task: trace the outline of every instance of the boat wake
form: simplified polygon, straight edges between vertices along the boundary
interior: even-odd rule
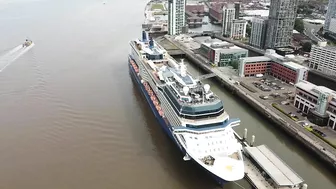
[[[14,61],[23,55],[31,49],[35,44],[32,42],[31,41],[29,45],[24,44],[19,45],[12,49],[11,50],[0,57],[0,72],[4,71],[7,67],[11,65]]]

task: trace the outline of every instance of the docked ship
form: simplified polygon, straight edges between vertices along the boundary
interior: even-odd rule
[[[130,41],[131,51],[128,59],[130,75],[144,96],[158,122],[165,132],[183,153],[185,161],[192,160],[202,167],[222,185],[226,182],[239,180],[244,177],[244,166],[242,152],[242,147],[235,137],[232,127],[240,125],[240,119],[230,119],[228,114],[224,109],[222,100],[210,89],[210,85],[202,83],[199,79],[193,77],[187,70],[187,66],[183,62],[178,62],[171,57],[166,50],[152,39],[148,39],[147,33],[143,30],[142,39],[138,39]]]

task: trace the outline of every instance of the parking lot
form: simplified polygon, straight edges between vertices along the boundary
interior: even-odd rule
[[[262,99],[268,101],[273,101],[271,102],[278,101],[283,101],[288,100],[290,96],[294,94],[295,90],[295,87],[280,80],[271,76],[264,76],[259,78],[255,77],[252,77],[240,78],[240,82],[242,82],[249,87],[249,88],[254,89],[255,93]]]
[[[295,88],[293,85],[283,82],[271,76],[264,76],[259,78],[255,77],[239,78],[240,83],[243,83],[249,87],[247,88],[253,89],[255,98],[257,98],[261,101],[263,101],[269,104],[276,103],[278,108],[280,108],[283,112],[283,114],[289,115],[300,125],[308,130],[315,130],[315,132],[321,131],[321,135],[332,143],[336,145],[336,132],[331,129],[332,128],[326,127],[321,127],[310,123],[305,114],[302,114],[302,112],[295,108],[293,102],[294,102]],[[282,115],[281,111],[278,112]]]

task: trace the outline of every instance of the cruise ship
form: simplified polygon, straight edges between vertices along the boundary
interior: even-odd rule
[[[230,119],[228,114],[224,109],[222,100],[210,89],[210,85],[202,83],[199,79],[194,78],[187,70],[186,66],[183,62],[178,62],[171,57],[166,50],[152,39],[148,39],[147,33],[143,31],[141,39],[132,40],[130,43],[131,49],[128,60],[130,74],[136,84],[144,96],[159,124],[166,133],[183,153],[183,160],[187,161],[192,160],[202,167],[222,185],[226,182],[241,180],[244,176],[244,166],[242,152],[242,147],[235,137],[232,127],[240,125],[240,119]]]

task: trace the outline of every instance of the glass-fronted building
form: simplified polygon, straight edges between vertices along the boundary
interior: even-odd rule
[[[230,43],[226,42],[214,42],[210,43],[204,43],[202,44],[200,49],[200,53],[205,57],[213,64],[214,64],[219,67],[227,66],[231,66],[236,67],[238,66],[239,59],[242,58],[248,57],[248,50],[238,47]]]

